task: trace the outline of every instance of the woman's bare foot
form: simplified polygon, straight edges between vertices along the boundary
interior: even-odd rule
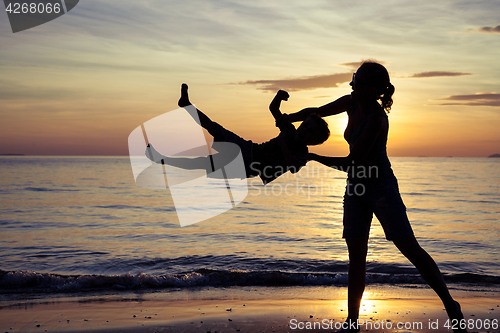
[[[189,100],[188,93],[188,85],[184,83],[181,86],[181,96],[178,102],[178,106],[180,107],[184,107],[192,104],[191,103]]]
[[[451,322],[451,326],[458,327],[452,331],[455,333],[467,333],[467,332],[466,328],[462,329],[460,327],[461,323],[463,326],[464,318],[463,313],[462,313],[460,305],[457,301],[452,301],[454,302],[454,306],[450,309],[447,308],[446,310]]]

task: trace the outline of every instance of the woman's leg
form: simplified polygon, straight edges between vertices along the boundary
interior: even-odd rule
[[[393,242],[402,253],[418,270],[422,277],[437,294],[441,299],[450,319],[464,319],[458,302],[454,301],[450,294],[443,277],[437,265],[430,255],[421,247],[415,237],[413,235]],[[466,332],[465,330],[459,331],[456,332]]]
[[[349,255],[348,282],[348,316],[347,321],[353,322],[357,322],[359,315],[359,311],[362,298],[365,287],[366,273],[366,261],[368,246],[368,238],[362,238],[358,239],[346,239]],[[349,329],[344,331],[349,332]]]

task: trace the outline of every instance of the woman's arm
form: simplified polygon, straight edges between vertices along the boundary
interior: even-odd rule
[[[314,160],[326,166],[337,169],[343,171],[349,170],[347,168],[347,167],[352,165],[351,158],[350,160],[349,156],[343,157],[335,157],[319,155],[314,153],[308,153],[307,158],[308,161]]]
[[[351,105],[351,95],[346,95],[334,101],[320,107],[314,107],[306,108],[297,112],[288,115],[289,121],[293,122],[300,121],[304,121],[310,114],[315,113],[322,117],[339,114],[350,109]]]
[[[377,115],[370,118],[365,127],[365,128],[360,136],[351,148],[350,154],[345,157],[334,157],[318,155],[313,153],[309,153],[306,160],[314,160],[329,167],[331,167],[343,171],[349,170],[348,167],[363,165],[378,136],[388,131],[388,123],[386,118],[382,115]]]

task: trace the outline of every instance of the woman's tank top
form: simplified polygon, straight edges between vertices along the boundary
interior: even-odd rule
[[[356,163],[356,167],[349,168],[348,179],[352,182],[371,182],[385,178],[393,175],[390,162],[387,153],[387,139],[388,131],[380,134],[377,138],[375,142],[368,154],[364,162],[361,164]],[[367,117],[359,127],[353,130],[351,128],[347,127],[344,133],[344,139],[348,142],[350,150],[361,135],[366,125],[373,116],[378,115],[383,115],[388,123],[388,119],[387,115],[381,107],[380,110],[374,112],[367,116]],[[350,111],[353,112],[356,105],[354,102]]]

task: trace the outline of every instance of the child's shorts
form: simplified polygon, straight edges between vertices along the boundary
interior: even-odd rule
[[[215,131],[213,148],[217,151],[218,142],[225,142],[232,143],[238,145],[241,150],[242,155],[245,167],[247,177],[253,177],[259,175],[252,172],[251,164],[253,160],[252,152],[254,144],[252,141],[244,139],[233,132],[226,129],[219,124],[214,122],[216,128]]]

